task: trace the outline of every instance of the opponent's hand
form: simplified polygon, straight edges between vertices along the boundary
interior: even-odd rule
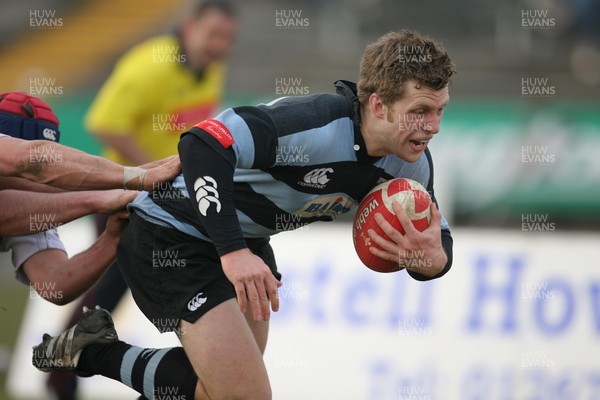
[[[227,278],[231,281],[235,288],[238,303],[242,312],[246,310],[249,301],[253,316],[256,321],[267,321],[270,317],[270,311],[269,302],[274,313],[279,310],[278,287],[282,285],[274,276],[269,268],[260,257],[256,256],[248,249],[242,249],[227,254],[221,257],[222,268]]]
[[[118,240],[121,236],[125,229],[129,223],[129,219],[130,213],[126,210],[120,210],[110,215],[107,224],[105,231],[106,235]]]
[[[433,202],[430,207],[431,215],[430,226],[420,233],[413,225],[402,206],[397,202],[393,202],[393,209],[406,234],[404,236],[388,222],[378,212],[375,216],[376,221],[391,240],[388,240],[379,235],[371,228],[368,232],[369,236],[381,249],[370,247],[370,251],[376,256],[386,260],[397,262],[400,266],[427,276],[434,276],[443,270],[447,262],[447,256],[443,249],[441,239],[441,214]]]
[[[147,173],[144,179],[144,190],[153,190],[156,184],[158,183],[170,181],[176,177],[181,171],[180,159],[178,155],[174,155],[169,157],[139,166],[147,171]]]
[[[96,212],[103,214],[110,214],[125,209],[128,204],[131,203],[140,192],[136,191],[127,191],[120,189],[113,189],[115,190],[98,191],[94,193],[94,203],[96,208]]]

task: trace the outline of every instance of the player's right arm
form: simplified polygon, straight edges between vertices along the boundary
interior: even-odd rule
[[[25,178],[35,182],[49,184],[66,189],[108,189],[122,186],[123,167],[108,160],[93,156],[78,150],[55,143],[41,140],[29,141],[7,137],[2,137],[1,142],[3,151],[0,157],[0,175]]]
[[[126,191],[117,189],[108,191],[91,191],[56,193],[38,193],[15,190],[0,190],[0,197],[0,236],[13,236],[30,234],[48,229],[47,224],[61,225],[83,216],[94,213],[112,213],[124,209],[137,195],[138,191]]]
[[[74,300],[91,287],[103,274],[116,258],[116,248],[119,239],[128,222],[128,211],[122,211],[110,217],[106,229],[90,248],[70,258],[63,250],[52,248],[42,250],[30,256],[21,266],[26,278],[36,290],[40,296],[53,303],[59,305],[66,304]]]
[[[102,157],[94,156],[79,150],[48,141],[30,141],[6,137],[1,137],[0,142],[3,150],[0,154],[0,176],[19,177],[25,178],[38,183],[42,183],[69,190],[91,190],[123,188],[124,182],[125,167]],[[163,160],[151,169],[145,170],[144,189],[151,189],[154,183],[171,180],[180,172],[179,158],[174,156]]]
[[[280,285],[263,260],[255,255],[248,249],[239,224],[234,202],[234,188],[233,179],[235,167],[240,165],[238,154],[248,150],[237,145],[227,127],[215,119],[199,124],[202,128],[193,128],[183,136],[178,146],[185,183],[197,214],[219,254],[225,275],[234,285],[240,308],[244,313],[249,302],[255,321],[269,320],[269,302],[273,311],[277,311],[279,306],[277,295],[277,289]],[[250,158],[255,161],[244,165],[246,158],[241,161],[241,166],[248,168],[259,168],[263,158],[252,154]],[[248,136],[246,140],[254,140]]]

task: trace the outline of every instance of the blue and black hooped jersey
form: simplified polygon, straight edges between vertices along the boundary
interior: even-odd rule
[[[129,207],[149,221],[176,229],[200,239],[214,242],[220,255],[245,247],[244,238],[257,238],[269,236],[282,231],[296,229],[316,221],[330,221],[354,208],[375,184],[398,177],[410,178],[421,183],[435,200],[433,188],[433,166],[430,152],[426,149],[421,158],[413,163],[408,163],[393,155],[377,158],[368,155],[360,129],[360,117],[354,84],[343,81],[336,81],[337,94],[319,94],[297,97],[286,97],[253,107],[237,107],[226,110],[212,120],[200,124],[183,134],[180,146],[183,173],[170,184],[139,195]],[[447,221],[442,218],[442,233],[451,240]],[[203,149],[193,154],[191,148],[201,142]],[[189,177],[191,169],[195,171],[194,178]]]

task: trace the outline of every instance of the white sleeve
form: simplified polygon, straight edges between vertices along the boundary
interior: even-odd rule
[[[0,134],[0,138],[5,137],[10,137],[8,135],[1,133]]]
[[[28,235],[3,237],[0,241],[0,251],[5,251],[12,250],[12,262],[15,269],[16,278],[21,282],[26,284],[30,283],[22,268],[23,263],[33,255],[41,251],[51,249],[57,249],[66,252],[65,248],[55,229]]]

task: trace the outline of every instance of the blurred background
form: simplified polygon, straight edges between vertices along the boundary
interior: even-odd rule
[[[351,245],[349,216],[338,223],[310,226],[311,233],[283,234],[275,243],[290,250],[277,260],[290,288],[283,297],[290,309],[275,318],[271,353],[266,354],[276,399],[600,399],[600,273],[600,156],[600,2],[596,0],[458,0],[453,2],[380,0],[237,1],[240,25],[235,47],[227,62],[226,87],[220,108],[268,101],[290,92],[309,94],[332,91],[336,79],[358,80],[358,63],[365,46],[387,32],[410,27],[444,44],[457,68],[441,130],[430,146],[435,162],[436,191],[442,213],[450,222],[455,239],[454,269],[438,282],[422,284],[409,281],[403,274],[381,275],[364,269],[354,255]],[[181,0],[2,0],[0,18],[0,91],[20,90],[46,99],[61,120],[61,143],[99,155],[101,144],[84,129],[84,115],[118,59],[134,45],[150,37],[172,30],[186,9]],[[41,375],[30,366],[27,351],[37,340],[23,342],[25,314],[36,330],[60,328],[65,310],[45,303],[13,279],[9,255],[1,255],[0,291],[0,398],[46,398]],[[134,306],[122,311],[116,328],[144,341],[144,333],[133,333],[141,320]],[[93,377],[95,384],[84,391],[85,398],[134,398],[133,394],[101,394],[107,379]],[[92,221],[84,219],[60,232],[75,231],[73,249],[81,247]],[[290,243],[298,243],[315,241],[314,253],[298,255]]]

